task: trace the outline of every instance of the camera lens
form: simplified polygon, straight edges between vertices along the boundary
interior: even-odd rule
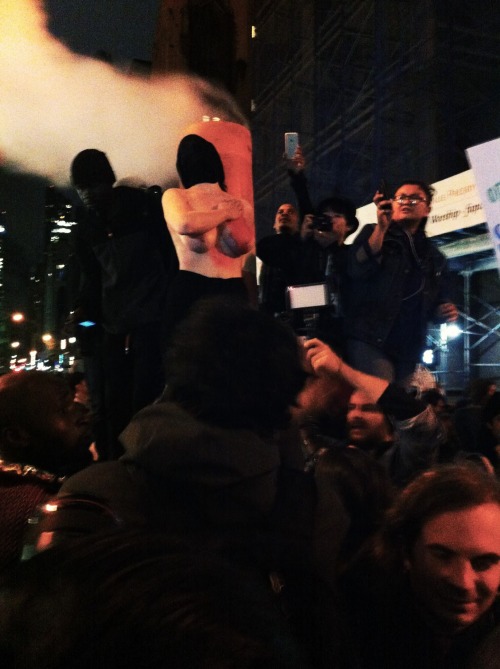
[[[331,222],[329,217],[325,215],[321,215],[319,216],[313,216],[313,222],[312,227],[314,230],[323,231],[321,232],[331,231]]]

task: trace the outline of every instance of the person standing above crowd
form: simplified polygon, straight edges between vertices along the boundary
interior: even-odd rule
[[[325,283],[330,307],[320,311],[314,334],[325,340],[343,354],[344,349],[343,326],[343,318],[348,297],[348,248],[345,244],[345,239],[359,228],[355,205],[347,198],[336,196],[325,199],[318,204],[314,214],[306,215],[301,228],[301,236],[304,243],[302,264],[304,272],[312,282]]]
[[[249,300],[242,274],[245,257],[253,250],[255,237],[253,208],[249,202],[227,193],[223,163],[215,145],[196,134],[189,134],[182,139],[178,147],[177,166],[181,187],[168,189],[163,195],[162,203],[165,220],[172,237],[179,261],[179,270],[169,290],[168,305],[169,334],[188,313],[193,304],[203,297],[225,295],[240,301]]]
[[[287,286],[324,283],[327,306],[318,310],[319,305],[293,316],[294,329],[301,334],[320,336],[339,349],[343,348],[342,325],[341,319],[347,272],[347,250],[345,246],[345,239],[357,230],[359,225],[354,204],[345,197],[333,196],[322,200],[316,208],[311,202],[304,173],[305,161],[302,151],[299,146],[292,159],[288,160],[289,172],[292,187],[296,194],[302,225],[297,217],[297,210],[291,205],[281,205],[277,213],[274,229],[282,238],[271,235],[257,242],[257,255],[265,264],[261,277],[261,303],[266,310],[281,313],[289,308],[286,296]],[[276,278],[273,285],[268,277]]]
[[[422,181],[406,180],[398,187],[392,199],[380,191],[375,194],[374,201],[377,206],[378,224],[365,226],[353,243],[349,264],[350,286],[346,330],[350,363],[362,371],[403,384],[411,375],[420,359],[425,343],[428,320],[455,321],[458,315],[456,307],[450,300],[445,282],[446,258],[428,239],[424,231],[434,192],[432,187]]]
[[[287,299],[287,287],[311,284],[324,284],[329,305],[315,313],[314,334],[323,337],[338,348],[342,346],[341,306],[347,268],[347,249],[344,244],[346,237],[357,229],[359,224],[355,214],[355,207],[348,199],[340,197],[333,197],[323,200],[318,206],[315,214],[306,215],[299,233],[298,211],[291,204],[283,204],[278,209],[273,227],[276,233],[257,241],[257,255],[263,262],[260,280],[261,294],[260,307],[269,313],[282,314],[290,308]],[[300,313],[292,318],[294,329],[303,335],[307,328]],[[309,314],[316,310],[308,309]]]
[[[77,307],[73,316],[76,322],[97,319],[93,327],[96,331],[102,327],[102,335],[98,334],[89,355],[94,355],[93,365],[101,365],[104,373],[106,412],[110,433],[106,451],[99,454],[102,459],[112,459],[120,454],[117,438],[135,412],[153,401],[163,391],[164,379],[162,359],[166,291],[170,276],[175,270],[175,256],[162,217],[156,194],[149,189],[133,186],[124,180],[118,182],[106,154],[96,149],[85,149],[75,157],[71,166],[71,180],[87,211],[78,226],[76,254],[81,266],[82,286]],[[94,376],[87,367],[90,392],[95,397]]]
[[[347,248],[345,244],[346,238],[355,233],[359,226],[354,203],[347,198],[337,195],[323,199],[316,207],[312,202],[305,173],[306,159],[299,145],[292,158],[287,161],[290,184],[296,195],[299,211],[302,217],[301,237],[306,244],[303,254],[303,266],[309,282],[326,282],[331,309],[321,311],[313,334],[326,340],[340,352],[344,352],[343,321],[347,296]]]
[[[302,283],[301,266],[301,255],[302,249],[301,238],[299,233],[300,225],[298,212],[292,204],[284,203],[277,210],[273,227],[275,234],[268,235],[258,241],[256,245],[256,254],[262,262],[262,266],[259,279],[260,293],[259,298],[260,308],[268,313],[277,314],[285,312],[287,308],[286,295],[287,286],[296,285]]]

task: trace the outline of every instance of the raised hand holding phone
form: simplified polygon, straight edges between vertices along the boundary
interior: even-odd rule
[[[373,201],[377,207],[377,216],[378,224],[384,233],[390,225],[392,217],[392,199],[387,195],[388,191],[386,181],[382,179],[375,195]]]
[[[285,152],[285,159],[292,160],[299,145],[299,136],[297,132],[287,132],[284,134]]]
[[[378,207],[383,210],[388,211],[392,211],[392,205],[390,196],[388,194],[388,190],[386,180],[382,179],[379,184],[378,191],[379,198],[378,199]]]

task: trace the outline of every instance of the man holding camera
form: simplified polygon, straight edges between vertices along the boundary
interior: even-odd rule
[[[303,271],[309,282],[325,283],[329,297],[330,306],[319,311],[313,334],[325,340],[339,353],[343,353],[343,329],[342,324],[347,284],[347,271],[348,249],[345,245],[345,239],[356,231],[359,225],[354,204],[345,197],[335,196],[323,200],[316,208],[314,213],[305,216],[301,231],[303,246],[302,261]]]
[[[359,225],[353,203],[343,197],[332,197],[322,201],[313,214],[306,214],[299,235],[298,228],[298,215],[293,205],[282,205],[277,212],[274,227],[277,234],[264,238],[257,243],[257,255],[264,263],[261,279],[261,305],[263,309],[276,313],[284,313],[288,308],[286,301],[286,290],[288,286],[316,283],[325,283],[331,306],[315,309],[313,304],[307,313],[295,314],[292,320],[296,331],[302,334],[309,329],[305,322],[305,317],[311,316],[314,323],[314,331],[309,333],[323,338],[338,350],[342,343],[341,323],[342,303],[347,266],[347,250],[344,244],[346,237],[354,232]]]
[[[344,244],[346,237],[354,232],[357,227],[357,223],[349,222],[355,215],[354,206],[344,198],[331,198],[322,202],[317,209],[322,212],[318,215],[309,214],[305,216],[301,232],[302,239],[312,239],[323,248],[325,249],[333,245],[340,247]]]

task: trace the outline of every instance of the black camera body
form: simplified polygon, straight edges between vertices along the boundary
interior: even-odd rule
[[[330,217],[326,215],[320,215],[318,216],[313,216],[312,222],[311,229],[320,231],[325,232],[332,232],[332,223]]]

